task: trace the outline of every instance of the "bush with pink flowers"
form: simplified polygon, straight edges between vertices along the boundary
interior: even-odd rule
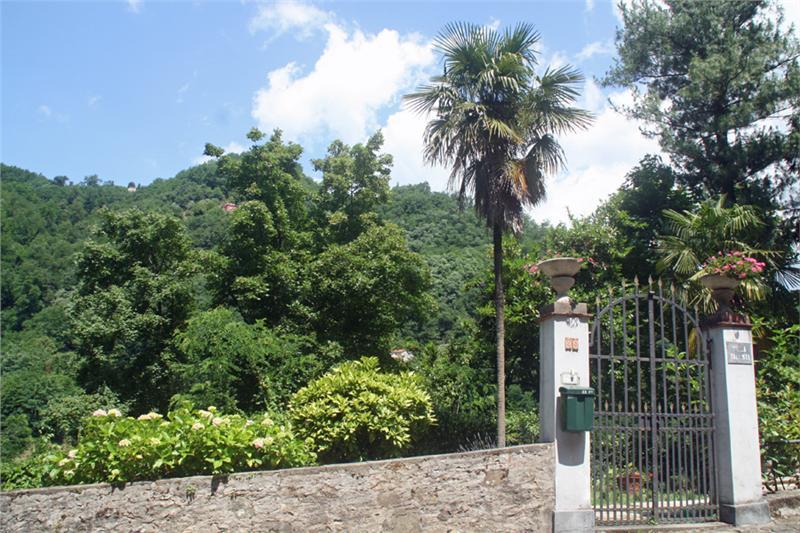
[[[742,280],[759,277],[763,271],[765,263],[759,261],[755,258],[747,256],[744,252],[738,251],[733,251],[725,253],[721,252],[715,256],[709,257],[700,269],[699,275],[722,275]]]

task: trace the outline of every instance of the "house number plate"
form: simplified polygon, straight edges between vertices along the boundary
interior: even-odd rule
[[[753,361],[752,350],[752,345],[747,342],[740,342],[728,341],[726,344],[727,360],[728,364],[735,364],[752,365]]]
[[[565,340],[565,351],[572,352],[578,352],[578,338],[566,337]]]

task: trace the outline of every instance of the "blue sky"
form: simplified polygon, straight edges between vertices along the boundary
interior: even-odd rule
[[[604,73],[613,59],[613,36],[619,22],[615,7],[609,1],[450,2],[164,2],[140,0],[115,2],[1,2],[2,29],[2,161],[51,176],[64,175],[77,182],[90,173],[123,185],[130,181],[145,184],[200,162],[205,141],[239,152],[248,145],[244,135],[253,125],[268,131],[280,126],[287,138],[304,145],[306,172],[313,174],[307,160],[322,156],[328,143],[337,137],[349,143],[361,142],[380,127],[386,135],[386,151],[396,156],[393,184],[429,181],[435,190],[445,188],[447,169],[425,167],[420,156],[424,119],[402,109],[401,96],[440,69],[429,42],[448,21],[460,20],[501,27],[521,21],[533,23],[541,33],[541,64],[575,64],[587,77],[581,104],[597,114],[592,130],[563,139],[570,168],[549,182],[549,200],[532,213],[536,219],[566,220],[568,208],[573,214],[587,214],[623,181],[624,175],[643,154],[659,150],[653,141],[640,137],[636,126],[611,110],[606,98],[623,101],[630,96],[621,89],[602,89],[591,79]],[[789,18],[797,19],[797,8],[789,4]]]

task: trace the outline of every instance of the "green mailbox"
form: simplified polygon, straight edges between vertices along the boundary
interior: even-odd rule
[[[562,412],[563,420],[563,431],[574,432],[592,431],[593,427],[594,403],[595,393],[594,389],[590,387],[563,386],[558,389],[563,399],[563,408]]]

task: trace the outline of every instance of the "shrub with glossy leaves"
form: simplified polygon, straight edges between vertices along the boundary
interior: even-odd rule
[[[410,372],[394,374],[380,372],[377,358],[365,357],[358,361],[351,361],[340,365],[297,392],[291,401],[290,415],[300,436],[312,439],[321,458],[326,462],[334,462],[395,457],[410,446],[413,439],[435,422],[430,397],[422,387],[418,376]]]
[[[221,474],[252,470],[263,470],[308,465],[316,461],[308,443],[296,438],[288,424],[279,423],[264,414],[250,419],[237,415],[222,415],[213,407],[198,411],[182,406],[169,413],[166,419],[156,413],[149,413],[136,418],[120,416],[119,412],[98,410],[85,423],[77,448],[50,456],[50,481],[60,484],[88,483],[105,481],[122,482],[204,474]]]

